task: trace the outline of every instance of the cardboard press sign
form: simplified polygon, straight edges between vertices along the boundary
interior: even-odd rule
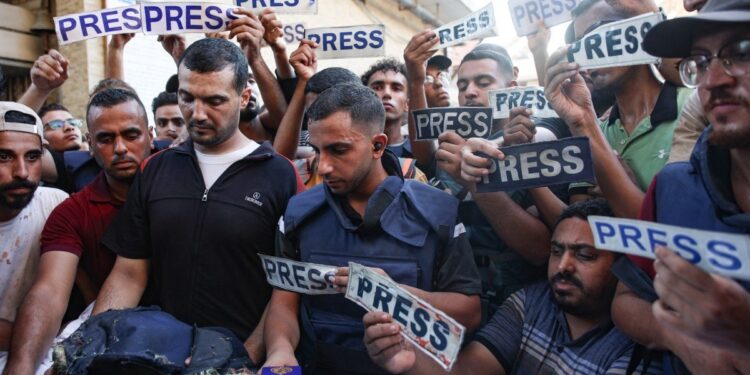
[[[266,8],[270,8],[274,10],[275,13],[280,14],[288,13],[295,14],[317,14],[317,0],[235,0],[235,4],[241,7],[260,11]]]
[[[580,40],[569,46],[567,58],[569,62],[576,62],[584,69],[590,69],[619,66],[626,66],[656,63],[658,58],[650,55],[643,50],[643,39],[649,30],[664,19],[664,15],[660,13],[650,13],[628,19],[604,25],[587,34]]]
[[[436,34],[441,42],[432,49],[440,49],[464,42],[470,40],[496,35],[495,25],[496,25],[494,9],[492,2],[482,9],[463,18],[435,29]]]
[[[477,183],[476,187],[478,192],[511,191],[566,183],[586,181],[593,181],[595,177],[588,137],[574,137],[555,141],[533,143],[507,147],[500,149],[506,155],[504,160],[492,159],[492,164],[489,175],[483,177],[482,181]]]
[[[596,248],[655,259],[654,252],[657,246],[664,246],[669,248],[689,262],[709,272],[743,280],[750,280],[750,236],[692,229],[644,221],[597,216],[590,216],[588,220],[594,236]]]
[[[306,38],[319,44],[319,46],[316,50],[317,57],[323,59],[369,57],[379,57],[385,55],[385,38],[383,25],[365,25],[361,26],[354,26],[342,27],[306,29]]]
[[[447,108],[430,108],[411,111],[414,117],[417,133],[417,140],[430,140],[437,139],[440,134],[446,131],[454,131],[464,138],[480,137],[485,138],[489,135],[492,124],[492,108],[470,107],[451,107]]]
[[[534,116],[540,118],[557,117],[557,113],[552,109],[548,100],[546,99],[543,87],[517,87],[491,91],[489,94],[493,112],[493,118],[498,119],[505,119],[510,118],[510,113],[511,109],[522,106],[531,109]]]
[[[417,347],[437,362],[445,369],[449,371],[455,361],[460,348],[465,330],[463,326],[450,317],[404,289],[391,279],[375,272],[364,266],[349,262],[349,280],[345,296],[369,311],[379,311],[391,314],[395,322],[401,326],[401,333]]]
[[[509,0],[508,4],[513,22],[518,36],[524,36],[536,33],[538,29],[536,24],[541,20],[548,27],[560,24],[571,20],[571,11],[583,0]]]
[[[295,261],[288,259],[259,254],[262,261],[267,280],[270,285],[283,289],[299,293],[312,295],[329,294],[334,294],[338,293],[337,288],[326,280],[336,274],[337,267]]]
[[[228,23],[239,17],[233,13],[234,6],[227,5],[200,3],[143,3],[137,5],[55,17],[54,21],[59,42],[63,45],[92,38],[118,34],[140,32],[147,34],[202,33],[225,31]]]

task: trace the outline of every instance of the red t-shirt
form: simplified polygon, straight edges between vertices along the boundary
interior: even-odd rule
[[[655,194],[658,174],[652,181],[645,195],[641,208],[639,216],[639,220],[654,222],[656,222],[656,203]],[[644,271],[653,279],[655,276],[655,271],[653,265],[654,261],[648,258],[631,255],[627,255],[633,263]]]
[[[112,220],[121,207],[122,203],[114,200],[109,191],[104,172],[100,172],[92,182],[57,206],[50,215],[44,227],[41,237],[41,253],[52,251],[64,251],[80,256],[79,265],[88,275],[96,287],[101,287],[113,267],[116,255],[101,244],[100,240]]]

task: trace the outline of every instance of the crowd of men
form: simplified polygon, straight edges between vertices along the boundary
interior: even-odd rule
[[[17,102],[0,102],[0,368],[4,375],[44,374],[50,366],[52,349],[66,325],[102,317],[105,312],[153,305],[189,326],[222,328],[223,337],[239,345],[245,371],[274,366],[301,366],[303,374],[439,374],[445,370],[403,337],[403,327],[385,312],[367,312],[342,294],[308,295],[269,286],[259,254],[338,267],[327,281],[343,292],[349,283],[349,261],[371,267],[463,325],[468,333],[451,374],[750,374],[750,283],[706,272],[664,247],[656,248],[656,261],[595,248],[590,216],[618,217],[747,236],[750,232],[750,2],[743,0],[683,1],[689,16],[662,21],[647,33],[643,45],[649,54],[663,58],[659,74],[649,64],[584,70],[567,59],[567,46],[548,56],[549,29],[528,37],[541,84],[558,118],[539,119],[524,107],[512,109],[510,119],[494,119],[489,137],[465,139],[452,130],[440,134],[437,142],[418,140],[412,110],[446,107],[490,107],[489,91],[517,86],[518,70],[503,46],[483,42],[456,63],[434,51],[439,40],[433,30],[414,34],[400,59],[381,59],[360,76],[338,66],[317,71],[316,42],[304,40],[288,55],[277,16],[269,9],[258,15],[241,8],[225,34],[210,35],[187,46],[183,35],[162,36],[159,41],[176,63],[176,73],[150,105],[155,124],[149,125],[146,105],[123,79],[123,52],[133,35],[114,35],[108,45],[107,76],[92,92],[82,119],[47,97],[68,80],[69,60],[55,49],[38,58],[31,70],[31,86]],[[477,192],[477,183],[490,173],[491,158],[504,158],[501,147],[575,137],[589,138],[597,184],[582,182],[506,192]],[[572,43],[600,25],[659,10],[652,0],[583,0],[574,10],[568,35]],[[277,71],[271,71],[259,51],[265,43],[272,49]],[[54,372],[65,373],[65,354],[55,351]],[[195,352],[177,367],[186,371],[199,362]],[[74,345],[88,345],[85,322]],[[459,97],[450,98],[453,76]],[[97,354],[80,350],[75,358]]]

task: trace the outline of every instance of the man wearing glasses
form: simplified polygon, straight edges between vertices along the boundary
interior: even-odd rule
[[[655,26],[644,39],[644,49],[655,56],[682,58],[679,67],[681,77],[686,85],[697,88],[701,103],[710,123],[697,142],[690,160],[671,164],[664,168],[652,182],[641,210],[641,219],[667,224],[720,232],[750,234],[750,108],[750,2],[736,0],[708,1],[699,15],[671,20]],[[688,263],[666,248],[656,250],[657,261],[653,263],[645,259],[632,259],[639,267],[633,267],[629,261],[622,265],[620,290],[613,304],[614,321],[628,335],[645,345],[670,351],[682,360],[693,374],[748,373],[750,369],[750,329],[747,324],[750,313],[750,283],[709,274]]]
[[[64,106],[56,103],[52,103],[45,106],[39,111],[39,115],[44,125],[44,139],[48,142],[51,149],[57,152],[83,150],[84,145],[81,130],[83,126],[83,121],[74,117]]]
[[[451,97],[447,89],[450,85],[450,69],[452,62],[448,57],[441,55],[435,55],[427,61],[424,89],[428,108],[443,107],[449,107]]]

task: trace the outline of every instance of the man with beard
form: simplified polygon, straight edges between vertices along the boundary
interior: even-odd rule
[[[152,109],[154,117],[155,126],[156,140],[163,141],[167,141],[171,143],[180,143],[188,138],[188,136],[184,118],[182,116],[177,101],[177,93],[162,92],[153,99],[152,104]]]
[[[189,324],[225,327],[244,341],[251,359],[256,363],[262,359],[262,317],[272,289],[266,283],[258,253],[272,254],[274,246],[275,225],[301,184],[290,162],[274,152],[267,141],[260,145],[244,136],[238,129],[240,113],[249,100],[247,61],[241,49],[228,40],[210,38],[197,41],[187,48],[179,63],[179,104],[188,125],[190,141],[156,154],[144,162],[129,191],[127,200],[102,239],[102,243],[117,254],[115,264],[99,293],[93,313],[137,306],[149,281],[155,286],[154,296],[164,311]],[[230,37],[236,36],[243,48],[259,48],[263,36],[245,31],[253,21],[251,10],[239,9],[241,17],[229,23]]]
[[[650,31],[644,41],[644,49],[655,56],[683,58],[680,63],[681,74],[686,84],[697,87],[702,106],[710,122],[708,128],[702,133],[689,161],[670,164],[661,171],[652,182],[641,210],[641,219],[691,228],[747,235],[750,231],[750,110],[750,64],[747,57],[750,52],[750,4],[745,1],[709,1],[697,15],[665,21]],[[624,259],[618,263],[617,273],[621,281],[613,306],[615,323],[635,340],[652,347],[670,350],[680,358],[694,374],[750,372],[750,330],[747,323],[750,312],[750,283],[710,274],[688,263],[671,251],[661,248],[656,251],[656,263],[640,258],[633,258],[637,268]],[[682,35],[677,42],[673,35]]]
[[[674,129],[683,106],[692,90],[677,87],[667,82],[663,84],[656,79],[648,65],[596,69],[580,72],[577,63],[568,63],[566,57],[568,46],[557,51],[550,57],[547,68],[545,93],[552,107],[569,126],[572,134],[576,136],[585,136],[590,139],[598,184],[604,196],[610,203],[615,213],[620,217],[637,218],[639,208],[648,184],[667,162],[670,153]],[[603,0],[584,0],[572,12],[576,38],[580,38],[603,23],[620,20],[626,17]],[[572,85],[585,89],[585,76],[590,78],[595,90],[605,89],[615,94],[616,102],[610,113],[609,119],[600,125],[596,115],[589,90],[574,97],[566,88]],[[630,179],[626,166],[631,169],[635,178],[635,183]],[[624,167],[618,158],[624,162]]]
[[[381,268],[384,273],[427,302],[441,309],[472,331],[479,325],[479,280],[465,233],[457,217],[458,202],[453,198],[427,185],[403,178],[396,156],[386,149],[387,137],[383,132],[386,115],[381,101],[372,90],[357,83],[337,85],[321,93],[309,109],[310,142],[318,156],[318,172],[326,182],[293,198],[279,225],[278,254],[291,259],[340,267],[331,281],[341,292],[348,283],[348,261],[354,261],[368,266]],[[361,308],[341,295],[303,295],[275,288],[269,308],[265,331],[268,355],[267,366],[294,365],[299,360],[306,374],[378,374],[383,372],[369,360],[362,344]]]
[[[101,244],[100,239],[125,200],[128,190],[140,164],[150,153],[151,136],[148,131],[146,109],[135,94],[121,89],[107,89],[92,97],[87,110],[87,122],[91,136],[89,141],[94,158],[102,169],[93,182],[58,206],[49,217],[42,233],[40,262],[38,275],[18,313],[6,374],[32,374],[58,331],[74,284],[82,291],[86,304],[92,303],[115,262],[115,254]]]
[[[39,262],[39,240],[45,221],[54,208],[68,196],[63,192],[52,188],[38,187],[41,177],[41,169],[43,126],[35,112],[23,105],[10,102],[0,102],[0,252],[0,332],[0,368],[4,367],[15,324],[17,309],[33,282]]]
[[[624,373],[628,365],[634,344],[611,323],[610,306],[616,283],[610,267],[619,255],[595,248],[593,234],[588,223],[588,217],[594,215],[613,216],[604,199],[597,199],[570,205],[560,216],[554,229],[547,271],[548,280],[525,288],[513,294],[494,315],[491,320],[459,354],[450,374],[494,375],[501,374],[595,374]],[[401,327],[395,323],[390,315],[380,312],[370,312],[362,319],[366,327],[365,341],[370,357],[379,365],[392,373],[415,374],[433,374],[444,373],[437,363],[418,350],[400,334]],[[658,368],[652,368],[648,373],[660,373]]]

